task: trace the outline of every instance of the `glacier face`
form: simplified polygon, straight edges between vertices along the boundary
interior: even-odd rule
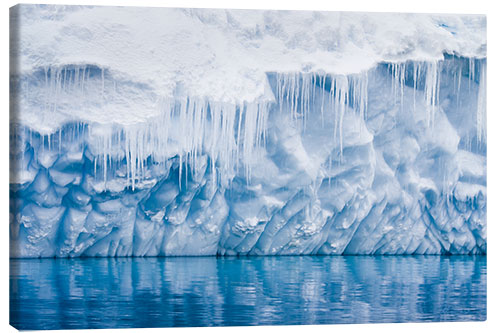
[[[197,87],[167,75],[176,85],[171,93],[158,93],[167,86],[134,77],[136,68],[124,73],[125,60],[117,59],[118,69],[99,60],[83,63],[74,50],[59,50],[59,58],[47,54],[40,60],[34,52],[52,43],[47,36],[41,42],[19,46],[21,68],[10,76],[15,103],[11,117],[11,140],[10,233],[12,257],[132,256],[188,255],[371,254],[437,254],[486,253],[486,59],[465,27],[477,27],[480,18],[459,19],[452,16],[435,21],[436,27],[451,30],[441,40],[440,56],[417,56],[426,50],[419,48],[398,59],[373,57],[374,64],[353,72],[328,71],[315,65],[288,69],[264,67],[263,79],[243,59],[236,74],[228,70],[228,84],[243,78],[232,93],[223,85],[212,86],[213,94],[193,93]],[[70,35],[59,44],[76,39],[92,40],[91,24],[69,28],[65,17],[86,9],[53,11],[22,6],[28,14],[39,13],[41,20],[25,23],[27,28],[21,31],[20,40],[30,40],[33,27],[53,25]],[[220,11],[181,12],[213,29],[220,24]],[[283,38],[275,24],[282,12],[259,12],[280,40],[294,40]],[[250,99],[221,98],[229,93],[236,97],[245,86],[261,95]],[[247,22],[233,23],[235,12],[226,11],[228,24],[238,33]],[[337,28],[336,38],[325,49],[338,45],[333,54],[341,47],[345,31]],[[250,36],[243,45],[255,52],[255,36],[243,28]],[[211,70],[193,67],[197,74],[211,76]],[[345,15],[348,22],[355,26],[357,16]],[[426,15],[418,17],[424,28],[429,25]],[[221,60],[214,54],[215,61],[205,63],[209,68]],[[354,50],[345,46],[344,59]],[[113,26],[114,31],[127,30],[121,26]],[[208,83],[222,79],[213,75]],[[300,43],[287,47],[300,49]],[[261,59],[273,53],[262,52]]]

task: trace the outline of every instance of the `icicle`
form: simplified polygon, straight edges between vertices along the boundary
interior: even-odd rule
[[[183,159],[183,155],[181,152],[179,155],[179,179],[178,177],[179,189],[183,188],[182,187],[182,167]]]
[[[366,118],[366,114],[368,99],[368,74],[365,72],[359,74],[348,77],[348,91],[345,93],[351,98],[352,102],[352,107],[357,111],[360,116],[364,119]]]
[[[349,96],[349,83],[348,78],[344,75],[337,75],[332,77],[332,82],[330,92],[330,102],[333,108],[334,125],[333,132],[333,136],[334,140],[338,139],[339,143],[340,154],[342,157],[343,149],[343,120]]]
[[[421,67],[419,62],[415,62],[414,64],[413,71],[413,95],[413,107],[414,113],[416,110],[416,99],[417,83],[419,79],[420,75],[420,67]]]
[[[323,75],[321,82],[321,88],[322,96],[321,107],[322,123],[324,126],[324,103],[325,89],[326,75],[327,74]]]
[[[462,64],[461,61],[459,66],[458,73],[458,77],[457,90],[457,94],[456,98],[458,99],[456,101],[458,108],[461,104],[460,94],[461,86],[461,82],[463,67],[462,69]]]
[[[403,109],[404,97],[405,76],[406,72],[406,63],[392,63],[388,65],[392,78],[392,95],[396,98],[399,94],[400,102],[400,108]]]
[[[469,58],[469,76],[468,87],[470,92],[471,84],[475,79],[475,62],[474,58]]]
[[[404,92],[405,80],[406,66],[403,62],[402,64],[399,64],[399,78],[400,98],[400,105],[401,109],[403,108],[404,100]]]
[[[477,101],[476,122],[477,138],[480,143],[484,142],[486,139],[486,106],[487,96],[486,83],[487,79],[486,63],[481,65],[480,72],[478,94]]]
[[[426,76],[424,94],[426,104],[427,116],[427,126],[429,127],[433,126],[436,109],[438,107],[439,99],[438,95],[439,93],[439,66],[437,61],[428,61],[426,67]]]
[[[245,130],[243,140],[243,160],[245,164],[245,170],[246,180],[248,184],[251,179],[251,174],[250,169],[248,166],[252,158],[254,148],[257,144],[257,139],[259,135],[258,130],[259,106],[255,104],[246,105],[245,120]]]

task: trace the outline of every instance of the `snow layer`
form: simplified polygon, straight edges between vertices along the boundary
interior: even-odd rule
[[[11,257],[196,255],[486,253],[486,22],[483,16],[169,9],[39,6],[21,5],[11,11],[11,21],[17,28],[11,54],[15,62],[11,75],[13,102],[11,141],[11,208],[10,221]]]
[[[486,21],[484,16],[464,15],[441,15],[334,12],[276,11],[106,7],[45,6],[20,5],[12,9],[11,15],[16,36],[11,55],[17,66],[12,66],[13,74],[28,77],[37,76],[44,81],[46,71],[63,72],[64,76],[53,76],[52,90],[44,94],[53,105],[45,107],[54,109],[56,115],[40,115],[42,95],[21,98],[23,120],[33,128],[47,133],[55,130],[63,123],[77,119],[88,122],[128,124],[147,119],[163,111],[158,101],[166,97],[182,98],[194,97],[238,105],[274,100],[267,81],[267,73],[328,73],[343,74],[358,73],[372,68],[379,62],[403,62],[407,60],[428,60],[443,59],[443,53],[482,58],[486,56]],[[64,100],[58,89],[66,83],[69,75],[65,69],[73,70],[78,67],[82,73],[75,78],[83,87],[88,79],[102,82],[97,84],[93,103],[85,103],[80,97],[74,101]]]

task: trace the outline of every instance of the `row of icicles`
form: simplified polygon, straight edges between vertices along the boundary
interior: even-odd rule
[[[121,161],[125,161],[127,180],[132,189],[146,176],[148,159],[160,164],[165,163],[173,156],[179,156],[179,186],[188,181],[189,172],[194,177],[202,153],[208,154],[213,184],[226,182],[243,166],[247,183],[251,180],[251,164],[265,143],[268,114],[271,106],[268,102],[236,104],[210,102],[205,99],[187,98],[182,100],[163,99],[161,103],[162,115],[150,122],[119,128],[103,128],[99,126],[89,126],[87,135],[93,139],[90,145],[95,158],[94,165],[96,177],[101,177],[106,182],[108,175]],[[321,111],[321,117],[334,117],[333,139],[337,140],[342,153],[342,132],[344,115],[349,106],[365,119],[368,108],[368,72],[349,75],[333,75],[310,73],[276,73],[276,103],[280,112],[289,112],[290,117],[298,127],[305,128],[313,105]],[[405,85],[414,84],[414,106],[416,89],[423,90],[427,114],[427,126],[433,126],[435,113],[439,106],[440,75],[443,68],[442,61],[391,63],[386,65],[392,77],[392,94],[403,102]],[[50,69],[45,71],[48,100],[59,94],[65,89],[77,89],[83,93],[91,71],[96,72],[95,66],[89,69],[79,66],[71,70],[61,69]],[[476,116],[477,137],[480,142],[486,139],[486,64],[480,66]],[[58,134],[50,134],[46,140],[50,148],[51,141],[59,141],[51,147],[60,146],[61,136],[60,130]],[[475,80],[474,59],[469,62],[469,83]],[[458,65],[455,83],[460,90],[463,69]],[[105,70],[99,72],[104,86]],[[320,88],[321,94],[314,94],[314,87]]]

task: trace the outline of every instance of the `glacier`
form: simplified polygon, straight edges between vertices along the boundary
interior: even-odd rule
[[[486,20],[484,16],[458,15],[347,13],[20,5],[11,9],[11,44],[10,221],[11,257],[359,254],[486,254]]]

